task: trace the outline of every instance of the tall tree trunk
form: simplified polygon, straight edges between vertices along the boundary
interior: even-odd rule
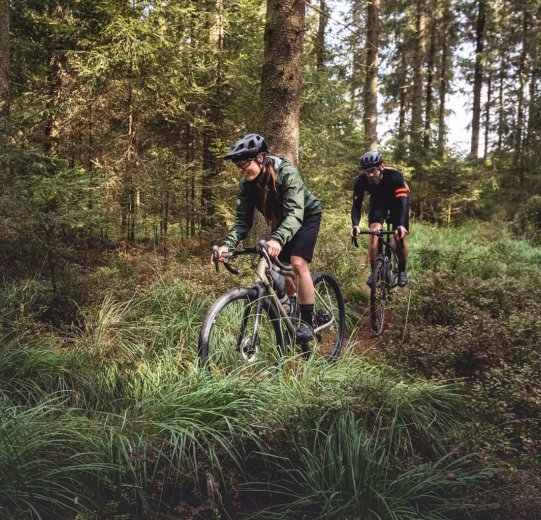
[[[201,195],[201,225],[203,229],[212,227],[215,219],[215,205],[213,199],[213,186],[219,170],[219,162],[213,150],[215,144],[218,137],[218,133],[223,126],[224,117],[222,109],[222,64],[221,59],[223,47],[224,30],[223,23],[223,0],[214,0],[213,10],[214,18],[209,37],[211,47],[214,51],[213,57],[214,65],[211,69],[210,86],[213,91],[210,101],[211,106],[206,124],[203,133],[203,175]]]
[[[434,16],[431,22],[430,37],[430,43],[428,55],[427,66],[426,95],[425,93],[425,120],[423,142],[423,155],[426,155],[430,147],[431,137],[432,108],[433,104],[433,83],[436,42],[437,18]]]
[[[506,74],[506,67],[507,67],[505,58],[502,55],[500,65],[499,79],[498,96],[498,153],[502,153],[501,152],[503,148],[503,143],[505,127],[505,123],[504,90]]]
[[[377,132],[377,106],[378,84],[377,80],[378,76],[378,50],[379,28],[379,10],[380,0],[373,0],[367,3],[367,25],[366,56],[366,79],[364,93],[364,108],[365,150],[376,150],[378,145]]]
[[[264,59],[261,82],[262,134],[267,138],[273,153],[287,157],[297,164],[299,160],[299,126],[301,101],[303,38],[305,29],[305,0],[268,0],[267,5],[264,41]]]
[[[539,153],[535,145],[534,139],[535,129],[538,124],[540,113],[541,115],[538,87],[538,77],[540,64],[538,54],[539,44],[533,40],[530,52],[532,65],[530,69],[531,70],[529,88],[528,122],[524,145],[526,149],[526,152],[530,158],[534,156],[534,149]],[[541,19],[537,23],[541,25]],[[538,26],[537,34],[540,28]],[[539,143],[539,135],[537,141]]]
[[[305,28],[305,0],[267,0],[266,22],[264,36],[264,60],[261,79],[261,132],[266,138],[273,154],[289,158],[297,166],[299,161],[299,135],[302,77],[303,40]],[[256,238],[265,236],[269,230],[264,220],[257,211],[253,231]]]
[[[448,3],[446,3],[443,16],[442,37],[441,46],[442,50],[441,65],[439,76],[439,90],[438,95],[439,99],[438,118],[438,135],[437,152],[439,158],[443,157],[446,138],[446,127],[445,123],[446,113],[446,100],[449,78],[450,53],[448,33],[453,22],[453,18]]]
[[[515,141],[515,151],[518,158],[519,175],[520,183],[524,184],[524,171],[525,163],[524,159],[523,142],[525,110],[525,85],[527,81],[528,71],[528,65],[527,61],[528,55],[528,40],[531,36],[528,33],[529,28],[528,17],[531,13],[527,13],[525,6],[523,6],[522,25],[522,47],[520,57],[518,73],[519,85],[517,105],[517,115]]]
[[[407,60],[407,55],[405,49],[402,48],[400,54],[400,60],[399,79],[400,83],[399,90],[399,111],[398,134],[398,143],[395,152],[394,157],[396,161],[402,161],[405,159],[406,151],[406,117],[408,106],[408,89],[409,87],[407,79],[408,75]]]
[[[328,17],[329,11],[327,5],[326,0],[320,0],[319,5],[319,13],[318,28],[317,32],[315,45],[316,65],[317,69],[323,69],[325,65],[325,57],[326,53],[325,40],[325,33],[328,22]]]
[[[9,38],[10,32],[10,21],[9,0],[0,0],[0,106],[0,116],[7,116],[10,109],[10,92],[9,88],[10,72],[10,42]],[[2,125],[0,125],[0,137],[4,130]]]
[[[359,110],[358,105],[358,99],[360,96],[361,87],[365,72],[363,58],[363,52],[361,46],[361,33],[364,28],[362,23],[363,17],[362,3],[361,0],[353,0],[351,10],[351,25],[353,29],[352,33],[348,39],[349,40],[352,57],[352,61],[351,65],[352,69],[349,84],[351,106],[350,107],[350,112],[355,113]]]
[[[49,75],[48,79],[49,87],[49,95],[47,103],[48,113],[45,129],[45,135],[47,138],[45,145],[46,152],[52,156],[56,155],[61,126],[57,109],[61,98],[62,87],[63,69],[59,56],[55,53],[49,60]]]
[[[57,153],[62,124],[61,122],[59,106],[63,96],[65,73],[60,54],[55,48],[57,44],[49,39],[47,46],[54,50],[49,57],[48,66],[48,91],[47,108],[48,112],[45,127],[45,152],[53,158]],[[64,21],[64,16],[62,8],[56,0],[49,4],[49,14],[52,23],[62,24]]]
[[[137,199],[134,174],[135,162],[135,130],[134,111],[133,88],[130,80],[128,86],[127,109],[127,143],[124,181],[124,206],[126,213],[124,220],[126,224],[126,237],[129,242],[135,241],[135,227]]]
[[[10,74],[10,44],[9,39],[10,31],[9,27],[10,21],[9,0],[0,0],[0,145],[7,140],[7,119],[10,109],[10,92],[9,88]],[[9,178],[9,168],[2,156],[4,154],[0,154],[0,179],[4,179],[4,175]]]
[[[426,11],[425,0],[417,0],[416,9],[416,36],[415,40],[412,103],[411,129],[412,141],[410,149],[411,157],[411,161],[417,171],[418,178],[420,181],[422,177],[420,157],[422,153],[421,138],[423,103],[424,63],[426,48]]]
[[[487,81],[487,99],[485,105],[485,113],[484,136],[484,150],[483,157],[485,158],[488,156],[490,136],[491,130],[490,126],[491,122],[491,115],[492,93],[492,76],[488,74]]]
[[[194,165],[195,159],[195,149],[196,131],[194,125],[187,121],[185,135],[185,153],[187,168],[186,168],[184,189],[185,195],[185,227],[186,237],[193,237],[196,233],[196,173]]]
[[[481,94],[483,82],[483,56],[485,37],[486,13],[486,0],[478,0],[478,11],[476,29],[476,43],[475,60],[474,75],[473,96],[472,119],[471,149],[470,154],[473,158],[477,158],[479,149],[480,117],[481,119]]]

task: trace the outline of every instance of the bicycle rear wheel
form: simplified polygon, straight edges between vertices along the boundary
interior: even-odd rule
[[[385,320],[385,308],[387,292],[387,289],[385,277],[385,265],[381,259],[376,259],[372,275],[372,280],[370,288],[370,306],[371,328],[375,334],[379,334],[383,331]]]
[[[240,366],[253,364],[259,361],[275,364],[282,355],[283,337],[281,331],[279,318],[275,307],[270,305],[266,297],[259,301],[255,287],[230,290],[220,297],[211,307],[203,321],[199,338],[199,357],[212,371],[224,374],[228,373]]]
[[[313,325],[314,325],[315,338],[309,345],[312,357],[322,358],[330,362],[336,361],[340,354],[344,340],[345,328],[345,309],[344,300],[338,282],[331,274],[324,272],[320,272],[313,275],[313,280],[315,296],[314,313]]]

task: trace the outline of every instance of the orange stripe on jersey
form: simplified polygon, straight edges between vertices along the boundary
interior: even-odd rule
[[[406,188],[399,188],[395,190],[395,193],[403,192],[407,192],[410,191]]]
[[[396,198],[404,197],[408,197],[408,194],[406,193],[398,193],[400,194],[396,194],[395,197]]]

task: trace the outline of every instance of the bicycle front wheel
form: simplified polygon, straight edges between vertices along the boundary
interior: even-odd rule
[[[214,372],[225,374],[243,365],[251,365],[258,361],[276,364],[282,354],[283,339],[281,331],[279,317],[274,306],[270,305],[266,296],[259,300],[256,288],[242,288],[229,291],[220,297],[209,310],[203,322],[199,338],[199,358]]]
[[[315,296],[314,313],[314,326],[315,338],[310,346],[312,354],[312,356],[325,359],[326,361],[333,362],[339,357],[344,340],[345,330],[345,309],[344,300],[337,280],[329,273],[321,272],[314,274],[313,279]]]
[[[371,328],[375,334],[379,334],[383,331],[385,320],[385,313],[386,295],[387,289],[385,277],[385,265],[381,259],[376,259],[376,260],[372,274],[372,280],[370,288],[370,306]]]

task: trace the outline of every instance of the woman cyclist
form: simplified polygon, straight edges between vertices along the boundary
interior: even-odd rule
[[[313,338],[314,289],[309,269],[315,247],[321,219],[321,203],[305,186],[299,172],[288,159],[272,156],[264,138],[260,135],[251,133],[244,136],[235,143],[225,158],[232,161],[242,175],[238,190],[236,216],[234,225],[227,235],[218,251],[218,260],[222,260],[221,254],[237,247],[238,243],[246,237],[253,224],[254,209],[258,209],[264,216],[271,229],[267,242],[267,250],[270,257],[277,257],[282,262],[290,263],[297,278],[297,295],[301,317],[301,323],[297,331],[297,341],[304,344]]]

